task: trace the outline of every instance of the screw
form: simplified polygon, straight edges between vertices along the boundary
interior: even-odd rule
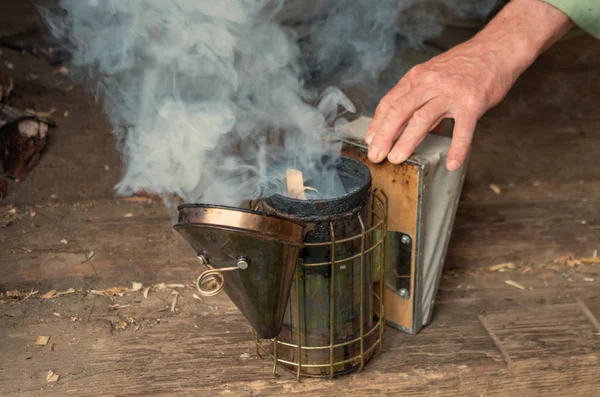
[[[205,265],[209,263],[208,258],[203,254],[199,254],[198,257],[200,264]]]
[[[405,288],[401,288],[398,292],[401,297],[405,299],[408,299],[409,297],[409,293],[407,289]]]
[[[403,235],[401,239],[401,242],[404,244],[410,244],[411,242],[411,238],[407,235]]]
[[[244,270],[248,268],[249,264],[249,260],[247,258],[243,257],[242,257],[238,259],[237,265],[240,269]]]

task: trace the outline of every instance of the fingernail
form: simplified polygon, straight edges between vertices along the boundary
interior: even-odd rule
[[[447,164],[447,167],[449,171],[454,171],[458,169],[459,167],[460,166],[458,161],[454,160],[449,160]]]
[[[365,137],[365,141],[367,145],[370,145],[373,139],[374,133],[372,133],[368,132]]]
[[[370,161],[377,163],[381,161],[382,159],[380,158],[382,153],[380,149],[374,146],[373,146],[369,148],[368,157]]]
[[[409,156],[404,153],[400,152],[393,152],[388,155],[388,159],[391,163],[395,164],[399,164],[405,161],[406,161]]]

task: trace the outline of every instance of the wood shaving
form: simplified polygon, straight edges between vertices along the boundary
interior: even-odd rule
[[[68,68],[65,66],[60,66],[60,67],[54,70],[53,72],[54,74],[58,74],[67,75],[69,72],[69,68]]]
[[[17,290],[13,290],[11,291],[6,291],[5,295],[6,295],[7,298],[12,299],[16,299],[20,298],[21,295],[19,291]]]
[[[148,297],[149,292],[151,289],[151,287],[146,287],[143,292],[143,296],[146,300]]]
[[[108,295],[114,295],[123,296],[125,292],[129,292],[129,288],[125,287],[113,287],[103,290],[102,292]]]
[[[587,278],[582,279],[587,282],[592,282],[596,280],[593,278],[585,277]]]
[[[133,196],[134,197],[121,198],[120,201],[123,201],[133,203],[143,203],[148,204],[152,203],[152,199],[151,199],[147,197]]]
[[[506,284],[522,290],[525,290],[525,287],[518,283],[511,280],[505,280],[505,282]]]
[[[52,116],[52,115],[56,113],[57,109],[53,107],[48,111],[47,112],[43,111],[38,111],[31,109],[25,109],[26,111],[27,112],[40,118],[48,118]]]
[[[70,288],[64,291],[60,291],[55,294],[57,297],[60,296],[76,293],[75,289],[71,288]]]
[[[36,340],[35,345],[37,345],[46,346],[48,343],[50,339],[50,336],[38,336]]]
[[[580,262],[584,264],[600,264],[600,258],[596,257],[586,257],[584,258],[580,258]]]
[[[134,214],[132,213],[128,213],[124,214],[125,219],[126,218],[129,218],[134,217]]]
[[[567,261],[572,260],[573,256],[573,254],[565,254],[567,255],[563,255],[555,259],[554,262],[558,264],[563,266],[567,264]]]
[[[46,382],[50,383],[54,383],[58,382],[60,376],[52,371],[53,370],[49,370],[46,376]]]
[[[197,300],[202,301],[202,300],[198,295],[194,294],[193,293],[193,298]]]
[[[173,299],[171,303],[170,310],[172,313],[173,311],[174,313],[177,302],[179,294],[178,292],[174,291],[172,292],[173,298]]]
[[[59,317],[61,317],[61,314],[56,312],[54,312],[53,315]]]
[[[35,295],[36,295],[40,292],[36,290],[34,292],[33,288],[22,300],[24,301]]]
[[[52,290],[47,292],[41,297],[44,299],[50,299],[56,295],[57,291],[58,290]]]
[[[123,305],[119,304],[113,304],[115,305],[110,305],[109,308],[112,309],[117,309],[130,307],[130,305],[128,304]]]
[[[526,267],[521,270],[521,274],[526,274],[532,271],[534,269],[530,266],[528,266]]]
[[[174,288],[172,289],[179,288],[185,288],[187,287],[183,284],[167,284],[166,287],[169,288]]]
[[[501,192],[501,190],[499,186],[495,184],[490,184],[489,187],[495,194],[499,195]]]
[[[132,288],[131,286],[130,291],[134,292],[142,290],[143,286],[143,284],[138,282],[132,282]]]
[[[498,271],[503,272],[510,269],[514,269],[516,268],[515,264],[511,262],[506,262],[508,263],[503,263],[492,266],[488,269],[493,272],[496,271]]]

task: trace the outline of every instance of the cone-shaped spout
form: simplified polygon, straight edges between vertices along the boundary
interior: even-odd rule
[[[281,329],[299,253],[302,244],[304,225],[284,218],[236,208],[206,205],[185,205],[179,207],[179,221],[175,228],[188,242],[197,253],[207,260],[214,270],[229,269],[221,273],[224,279],[224,290],[262,338],[275,338]]]

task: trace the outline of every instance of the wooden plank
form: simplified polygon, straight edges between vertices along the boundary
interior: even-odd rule
[[[510,261],[534,262],[552,259],[569,252],[575,252],[590,256],[594,248],[600,247],[600,214],[597,210],[599,203],[597,197],[586,201],[540,201],[478,202],[464,201],[460,203],[450,244],[446,263],[448,268],[472,267]]]
[[[477,319],[478,300],[441,303],[434,324],[413,337],[388,328],[384,351],[368,364],[365,372],[340,378],[334,381],[308,379],[298,383],[292,375],[280,370],[278,378],[271,377],[271,360],[256,358],[252,333],[238,310],[223,296],[198,300],[191,297],[193,290],[181,290],[177,313],[167,311],[169,293],[151,293],[148,299],[143,299],[140,292],[113,299],[73,295],[49,300],[34,299],[0,305],[7,329],[0,345],[3,352],[13,358],[10,365],[0,365],[0,384],[4,393],[31,395],[174,395],[302,395],[326,396],[335,393],[353,396],[373,395],[440,396],[450,395],[481,396],[519,393],[524,397],[541,395],[564,396],[565,391],[590,396],[600,384],[598,350],[571,360],[568,356],[520,365],[514,370],[507,369],[498,351]],[[520,331],[515,328],[502,334],[501,324],[512,312],[495,313],[494,326],[506,341]],[[50,335],[56,351],[34,344],[37,335]],[[61,376],[57,384],[46,383],[45,374],[50,369]],[[552,327],[543,327],[536,336],[548,339],[557,333]],[[118,324],[131,319],[141,326],[136,332],[131,325],[122,330]],[[571,321],[570,308],[564,307],[561,312]],[[110,308],[115,302],[125,307],[115,310]],[[511,350],[517,362],[523,363],[515,351]],[[527,300],[529,307],[534,308],[535,301]],[[531,335],[535,329],[525,328]]]
[[[510,311],[502,313],[483,316],[484,321],[489,325],[491,333],[496,336],[499,342],[499,349],[505,351],[508,359],[516,364],[527,365],[532,365],[531,361],[548,364],[548,362],[581,359],[586,362],[592,359],[600,361],[600,340],[597,336],[598,331],[578,303],[550,305],[539,307],[534,310],[515,312]]]

